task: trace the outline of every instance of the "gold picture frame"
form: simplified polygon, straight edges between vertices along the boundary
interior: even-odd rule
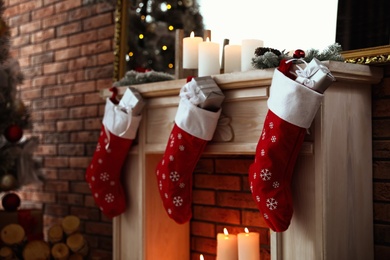
[[[390,45],[383,45],[385,46],[380,46],[361,49],[359,49],[347,51],[342,52],[342,56],[345,58],[345,62],[349,63],[369,65],[382,65],[390,63]]]
[[[114,44],[114,62],[113,81],[119,81],[123,77],[124,73],[125,60],[124,58],[126,50],[125,50],[124,46],[126,46],[126,31],[123,29],[126,28],[127,11],[127,0],[117,0],[114,18],[115,23]]]

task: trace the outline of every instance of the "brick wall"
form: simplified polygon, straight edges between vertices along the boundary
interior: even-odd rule
[[[372,123],[373,127],[373,182],[374,218],[374,230],[375,252],[375,260],[390,259],[390,65],[385,67],[385,78],[378,86],[373,87],[373,119]]]
[[[24,84],[20,88],[22,98],[31,110],[33,127],[31,133],[40,137],[40,145],[35,157],[41,160],[43,173],[46,180],[44,186],[34,185],[27,187],[20,193],[25,204],[42,205],[45,215],[45,225],[49,226],[69,214],[75,214],[81,217],[83,231],[87,236],[93,256],[97,259],[112,259],[112,222],[100,213],[94,203],[84,177],[85,171],[97,143],[103,112],[103,101],[98,94],[98,90],[111,86],[113,67],[113,40],[114,34],[113,7],[105,3],[90,5],[83,4],[83,0],[5,0],[7,9],[4,15],[12,31],[12,53],[19,61],[26,77]],[[261,252],[266,260],[269,256],[269,234],[250,197],[246,174],[251,158],[241,157],[239,158],[202,158],[197,168],[194,179],[194,218],[191,224],[191,251],[193,259],[198,259],[199,253],[204,253],[207,259],[214,259],[216,247],[216,233],[222,232],[223,227],[228,227],[232,233],[239,233],[245,226],[261,233]],[[374,174],[373,178],[375,255],[375,260],[386,259],[390,254],[390,98],[390,65],[386,69],[386,79],[373,89],[373,128]],[[210,213],[223,217],[217,223],[209,218]]]
[[[112,221],[103,216],[95,205],[88,186],[84,179],[85,169],[90,161],[98,139],[103,111],[103,101],[99,96],[99,90],[111,86],[113,73],[114,7],[108,4],[85,4],[83,0],[5,0],[6,10],[4,16],[12,30],[12,53],[19,61],[26,78],[20,89],[22,98],[31,110],[32,127],[31,134],[39,136],[41,142],[35,157],[41,160],[45,181],[44,185],[32,185],[20,192],[24,204],[41,204],[44,211],[44,219],[46,227],[61,220],[65,215],[74,214],[82,219],[82,231],[87,237],[94,259],[112,259]]]

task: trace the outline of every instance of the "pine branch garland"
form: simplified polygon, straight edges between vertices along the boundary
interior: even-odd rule
[[[132,70],[127,72],[126,72],[125,76],[120,80],[114,83],[114,86],[118,87],[119,86],[127,86],[146,83],[164,81],[169,80],[173,80],[174,76],[170,74],[162,72],[151,71],[147,72],[139,72]]]
[[[278,66],[280,61],[279,56],[278,57],[275,53],[268,51],[261,55],[254,58],[253,59],[252,63],[256,68],[261,69],[277,67]]]
[[[307,62],[309,62],[314,58],[316,58],[321,61],[327,60],[344,61],[344,59],[340,53],[341,53],[342,49],[341,45],[337,43],[336,43],[329,46],[321,52],[319,52],[319,50],[314,49],[310,49],[306,54],[305,58],[303,59]]]
[[[265,47],[258,47],[255,52],[255,56],[252,60],[252,64],[253,68],[258,69],[262,69],[278,67],[282,59],[291,59],[294,57],[289,56],[283,51],[281,52],[277,50],[271,48]],[[328,60],[341,61],[345,61],[341,54],[342,49],[341,44],[335,43],[330,45],[325,49],[321,52],[317,49],[311,49],[307,51],[304,60],[309,63],[314,57],[321,61]]]

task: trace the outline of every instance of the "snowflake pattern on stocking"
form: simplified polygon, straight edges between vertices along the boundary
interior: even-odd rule
[[[260,176],[263,181],[267,181],[271,179],[271,177],[272,173],[267,169],[262,169],[260,175]]]
[[[275,210],[277,208],[278,202],[273,198],[268,198],[266,202],[266,206],[271,210]]]
[[[294,168],[294,164],[299,154],[302,143],[306,134],[306,129],[293,124],[274,114],[272,110],[268,111],[256,149],[255,161],[250,165],[249,172],[249,180],[254,189],[251,189],[253,198],[264,219],[269,227],[276,232],[282,232],[286,230],[290,224],[292,218],[293,210],[291,188],[291,178]]]
[[[180,176],[176,171],[174,171],[170,173],[170,178],[172,181],[173,182],[177,182],[179,180]]]
[[[107,203],[111,203],[114,202],[114,198],[115,198],[113,194],[109,193],[105,195],[105,200]]]
[[[197,162],[201,153],[206,145],[207,141],[192,135],[175,124],[168,139],[165,152],[155,172],[158,182],[157,182],[160,195],[165,209],[170,217],[180,224],[187,222],[192,217],[192,210],[191,206],[192,200],[192,175]]]
[[[104,172],[100,174],[100,180],[104,182],[109,180],[109,174],[106,172]]]
[[[158,169],[156,172],[157,177],[161,174],[161,179],[158,184],[160,191],[166,190],[165,186],[169,187],[169,183],[166,182],[169,181],[172,183],[175,183],[179,181],[181,176],[177,171],[171,171],[169,174],[169,179],[167,178],[165,173],[161,173]],[[168,150],[173,151],[177,150],[183,152],[185,149],[185,145],[181,141],[183,137],[182,133],[178,132],[176,136],[171,133],[169,140],[169,147],[173,150]],[[181,206],[185,203],[181,195],[175,195],[171,200],[172,204],[177,207]],[[175,159],[173,154],[167,153],[166,156],[172,163]],[[177,186],[181,189],[184,189],[186,185],[184,182],[180,182]],[[166,200],[170,200],[169,196],[166,191],[162,197]],[[172,215],[172,208],[167,209],[168,214]],[[162,165],[164,165],[164,160],[163,158]]]
[[[173,204],[177,207],[182,206],[183,204],[183,199],[179,196],[177,196],[173,198]]]

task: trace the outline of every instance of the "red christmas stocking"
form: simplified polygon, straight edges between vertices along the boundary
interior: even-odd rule
[[[120,179],[122,167],[137,131],[142,116],[133,116],[130,109],[123,108],[115,104],[107,97],[104,117],[99,140],[91,162],[86,171],[86,178],[94,198],[95,202],[106,216],[112,218],[121,214],[125,211],[126,205],[125,194]]]
[[[157,166],[156,173],[158,183],[158,187],[163,204],[168,216],[178,223],[181,224],[189,221],[192,216],[192,212],[191,208],[192,202],[192,174],[197,163],[206,145],[212,138],[216,128],[221,109],[217,112],[212,112],[198,107],[190,102],[190,100],[182,96],[175,119],[175,123],[168,140],[165,152],[162,159]],[[192,84],[191,82],[186,84]]]
[[[293,204],[291,190],[291,181],[294,166],[306,133],[306,129],[310,127],[324,95],[298,83],[285,75],[276,69],[273,77],[268,104],[269,110],[266,117],[263,128],[256,150],[255,161],[251,165],[249,171],[249,178],[252,195],[260,211],[263,215],[266,222],[271,229],[277,232],[284,232],[289,226],[293,212]]]

